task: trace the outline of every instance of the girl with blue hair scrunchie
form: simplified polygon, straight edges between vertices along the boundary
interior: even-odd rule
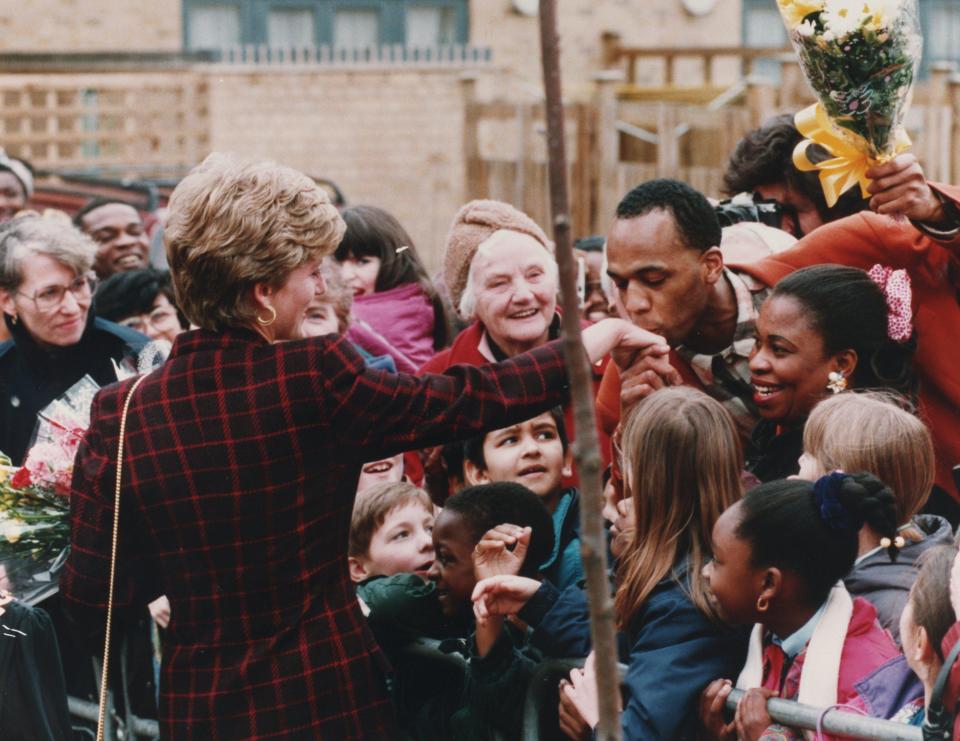
[[[773,695],[822,708],[857,700],[857,683],[900,653],[888,633],[877,624],[875,607],[861,598],[851,598],[840,580],[852,568],[858,552],[858,531],[867,523],[880,534],[892,560],[897,557],[897,519],[894,496],[890,489],[872,475],[834,472],[813,483],[797,479],[773,481],[752,489],[742,500],[725,511],[712,530],[713,560],[704,569],[712,598],[722,619],[731,625],[755,624],[747,661],[735,686],[749,691],[740,702],[734,722],[726,723],[721,710],[734,682],[720,678],[709,685],[701,697],[701,718],[715,738],[759,739],[766,732],[781,734],[776,738],[800,738],[799,732],[773,725],[766,711],[766,700]]]

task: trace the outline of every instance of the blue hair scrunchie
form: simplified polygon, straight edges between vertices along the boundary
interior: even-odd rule
[[[838,496],[847,475],[840,472],[833,472],[818,479],[814,484],[814,495],[819,515],[826,525],[833,530],[852,530],[849,514],[844,506],[840,501]]]

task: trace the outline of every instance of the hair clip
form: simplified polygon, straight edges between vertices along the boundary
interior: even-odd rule
[[[839,499],[839,493],[847,476],[842,472],[835,472],[821,477],[814,484],[814,495],[820,517],[828,527],[834,530],[847,530],[851,529],[849,514]]]
[[[885,537],[881,538],[880,543],[881,548],[888,549],[892,546],[896,547],[898,550],[903,548],[905,545],[905,540],[902,536],[898,535],[891,541],[891,538]]]
[[[901,344],[907,342],[913,334],[912,288],[909,274],[903,269],[896,270],[876,263],[868,272],[868,276],[882,291],[887,305],[888,313],[888,323],[887,334],[890,339]]]
[[[409,249],[410,245],[404,245],[399,247],[395,250],[395,254],[399,254]]]

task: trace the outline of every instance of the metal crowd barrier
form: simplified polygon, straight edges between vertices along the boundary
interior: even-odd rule
[[[828,710],[825,714],[823,709],[777,698],[772,698],[767,701],[767,710],[773,720],[786,726],[808,730],[817,730],[818,719],[823,716],[822,729],[825,733],[859,739],[872,739],[878,741],[922,741],[923,736],[921,728],[887,720],[872,718],[836,709]],[[733,689],[727,699],[725,707],[734,711],[745,692]]]
[[[138,717],[132,712],[128,672],[128,642],[126,634],[120,643],[120,668],[119,677],[125,711],[122,717],[118,715],[112,692],[108,692],[103,738],[109,741],[120,739],[135,741],[139,738],[157,740],[160,736],[158,720]],[[99,716],[99,707],[97,703],[68,695],[68,712],[72,718],[97,723]],[[100,660],[95,657],[91,659],[96,686],[99,687],[102,668]],[[89,730],[74,726],[74,732]]]
[[[876,741],[922,741],[923,736],[921,728],[887,720],[872,718],[834,708],[824,713],[824,709],[772,697],[767,703],[767,709],[773,721],[789,727],[813,731],[817,729],[818,721],[823,714],[822,730],[828,734],[857,739],[870,739]],[[532,676],[525,701],[522,741],[538,741],[555,737],[558,718],[557,709],[558,703],[557,682],[569,674],[570,669],[583,665],[583,659],[547,659],[539,665]],[[733,712],[744,694],[742,690],[733,689],[727,699],[726,707]],[[620,663],[618,668],[622,682],[628,667]]]

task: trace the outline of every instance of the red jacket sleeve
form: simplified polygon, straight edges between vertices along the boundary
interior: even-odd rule
[[[764,259],[748,263],[732,263],[730,267],[747,273],[769,285],[773,285],[795,269],[825,263],[834,263],[867,269],[878,263],[892,268],[916,271],[930,259],[929,250],[942,248],[960,259],[960,235],[948,241],[935,240],[909,222],[898,222],[888,217],[869,212],[861,213],[823,225],[804,237],[788,249]],[[937,191],[960,207],[960,187],[932,184]]]

